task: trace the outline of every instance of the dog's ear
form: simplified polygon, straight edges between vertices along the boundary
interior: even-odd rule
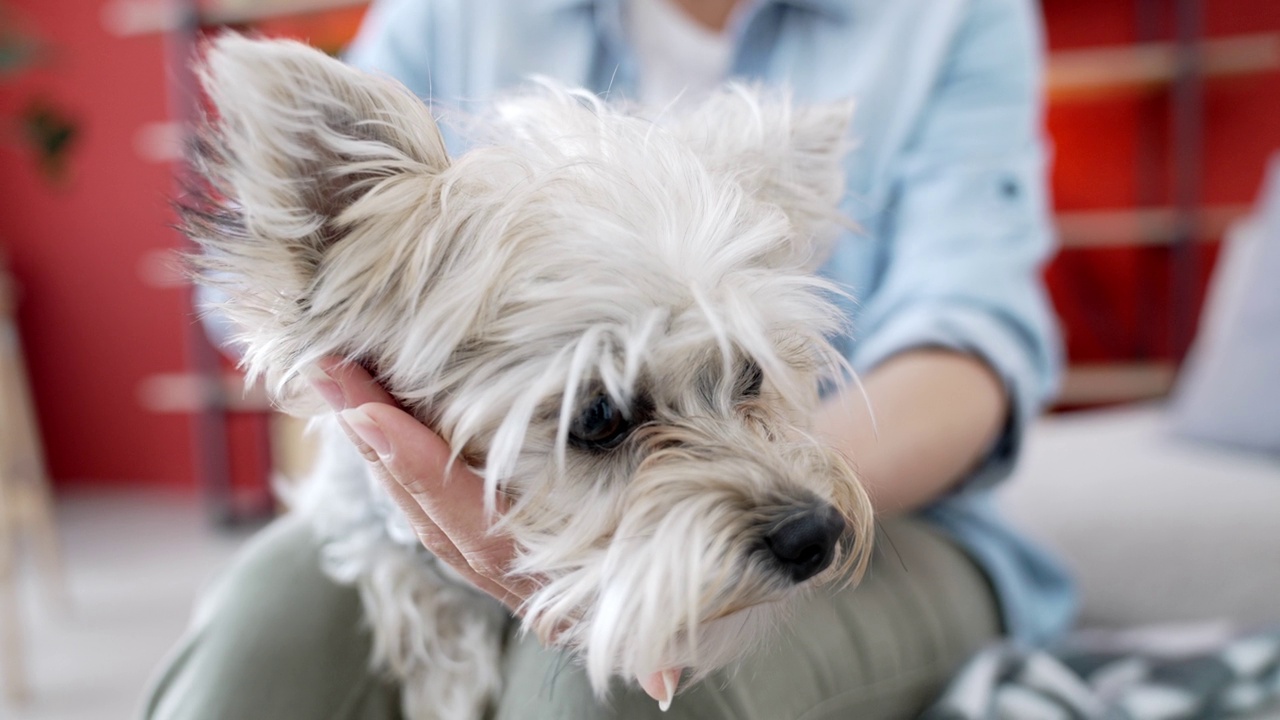
[[[194,259],[202,282],[220,288],[227,297],[221,309],[237,328],[249,369],[287,380],[311,351],[346,352],[334,328],[347,321],[325,297],[326,275],[367,278],[372,285],[380,275],[374,264],[391,262],[396,248],[354,247],[390,242],[381,238],[397,233],[368,228],[369,204],[393,205],[411,213],[430,204],[435,179],[449,166],[445,145],[427,106],[396,81],[363,73],[300,43],[251,39],[228,33],[209,44],[200,75],[211,108],[194,135],[188,191],[177,206],[186,232],[202,245],[203,253]]]
[[[677,124],[676,130],[713,170],[731,173],[754,195],[783,209],[792,224],[795,240],[808,244],[816,265],[825,240],[831,237],[839,226],[850,222],[838,213],[844,195],[846,172],[845,159],[852,146],[849,136],[854,106],[852,101],[812,105],[794,105],[786,94],[750,86],[730,85],[722,89]]]

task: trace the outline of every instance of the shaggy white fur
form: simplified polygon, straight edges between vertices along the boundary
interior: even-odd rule
[[[395,82],[361,73],[300,44],[225,36],[210,46],[202,78],[215,112],[197,136],[192,187],[182,204],[186,229],[203,247],[199,277],[229,293],[224,311],[241,329],[247,369],[263,377],[284,406],[310,413],[303,371],[325,355],[349,356],[372,370],[401,403],[449,441],[458,459],[484,475],[490,499],[504,493],[510,508],[497,522],[521,548],[515,572],[541,579],[522,612],[526,629],[577,654],[600,693],[612,676],[632,677],[671,667],[689,667],[691,683],[747,652],[799,592],[837,578],[854,579],[866,564],[872,532],[870,504],[847,462],[805,432],[822,381],[846,376],[847,367],[825,339],[841,329],[830,285],[811,274],[836,223],[850,106],[793,108],[784,96],[730,86],[692,114],[659,125],[597,98],[548,83],[497,104],[473,150],[451,159],[428,107]],[[375,641],[374,663],[402,680],[408,718],[477,719],[500,687],[499,654],[506,614],[427,553],[344,439],[334,439],[300,503],[323,540],[328,573],[359,588]],[[779,548],[815,521],[837,534],[803,547],[802,558]]]

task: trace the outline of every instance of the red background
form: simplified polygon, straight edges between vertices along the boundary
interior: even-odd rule
[[[146,376],[184,369],[184,326],[190,322],[182,290],[149,287],[137,271],[144,252],[177,246],[166,203],[171,190],[170,166],[140,159],[133,146],[140,125],[167,120],[164,38],[156,34],[119,38],[103,29],[101,0],[20,0],[11,3],[55,51],[48,66],[0,84],[0,243],[21,286],[19,318],[51,470],[60,487],[144,483],[191,486],[194,474],[189,422],[185,416],[155,414],[140,406],[137,387]],[[1049,279],[1066,326],[1073,360],[1110,360],[1169,356],[1167,327],[1140,333],[1142,302],[1159,309],[1167,306],[1167,249],[1068,250],[1050,268]],[[1065,101],[1052,105],[1048,124],[1056,144],[1055,194],[1061,211],[1130,207],[1138,201],[1137,149],[1140,132],[1156,133],[1154,148],[1167,147],[1168,93],[1144,91]],[[1280,72],[1206,81],[1203,198],[1209,205],[1252,201],[1268,155],[1280,146]],[[41,178],[29,153],[15,141],[14,116],[35,95],[68,110],[82,126],[67,183],[55,189]],[[1114,0],[1045,0],[1044,5],[1052,50],[1133,42],[1137,32],[1133,4]],[[1272,0],[1208,0],[1204,23],[1209,36],[1280,31],[1280,4]],[[277,23],[274,29],[316,39],[350,31],[354,15],[345,12],[336,19]],[[239,420],[241,442],[258,434],[257,419]],[[1208,274],[1216,245],[1203,248],[1202,276]],[[1169,205],[1168,183],[1151,202]],[[1161,34],[1169,37],[1171,25],[1166,17]]]

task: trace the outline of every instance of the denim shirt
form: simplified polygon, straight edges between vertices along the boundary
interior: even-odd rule
[[[847,162],[848,194],[843,210],[861,229],[841,237],[822,272],[847,287],[857,302],[843,302],[852,332],[835,342],[862,373],[893,355],[919,346],[951,348],[981,357],[999,374],[1011,399],[1009,423],[982,465],[961,486],[920,513],[965,548],[991,578],[1009,635],[1031,643],[1047,642],[1067,627],[1075,610],[1072,584],[1053,560],[1007,527],[995,513],[990,488],[1010,472],[1025,428],[1053,392],[1059,372],[1060,347],[1040,271],[1053,245],[1046,188],[1046,149],[1041,133],[1042,36],[1036,7],[1031,0],[757,0],[735,15],[729,29],[736,41],[732,77],[788,86],[800,103],[856,99],[852,131],[856,145]],[[538,74],[616,97],[636,97],[638,68],[623,34],[621,0],[385,0],[375,3],[346,59],[357,66],[396,77],[421,97],[454,106],[483,101]]]

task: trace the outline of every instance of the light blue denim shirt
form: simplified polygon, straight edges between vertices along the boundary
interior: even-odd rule
[[[858,105],[852,130],[857,148],[849,157],[847,213],[862,229],[840,239],[823,272],[849,288],[858,302],[845,303],[853,332],[836,342],[862,373],[898,352],[924,346],[951,348],[978,355],[1000,374],[1012,400],[1009,425],[981,468],[960,488],[921,513],[957,541],[986,570],[999,599],[1008,633],[1032,644],[1050,640],[1069,625],[1075,604],[1071,581],[1051,559],[1009,529],[996,515],[989,487],[1009,473],[1025,427],[1053,391],[1059,370],[1059,345],[1039,271],[1053,246],[1046,189],[1046,152],[1041,133],[1041,32],[1036,7],[1030,0],[758,0],[737,16],[730,30],[737,41],[732,76],[790,87],[800,102],[822,102],[853,97]],[[395,76],[420,96],[454,105],[484,100],[537,74],[618,96],[636,96],[637,68],[622,31],[620,0],[386,0],[375,3],[347,58],[354,65]]]

